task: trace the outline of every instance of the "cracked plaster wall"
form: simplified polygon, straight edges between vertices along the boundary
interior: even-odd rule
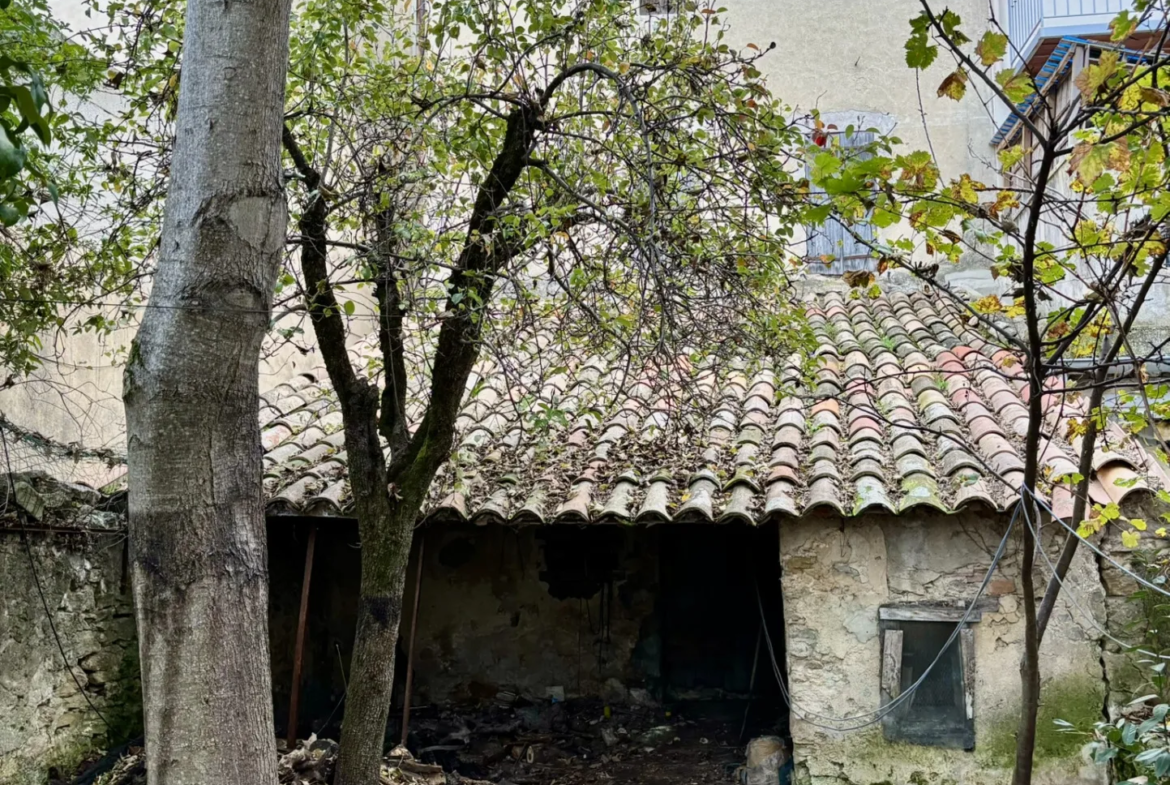
[[[122,534],[27,535],[32,556],[56,628],[84,695],[65,669],[31,573],[28,556],[18,534],[0,533],[0,647],[0,782],[12,785],[44,782],[48,765],[58,765],[66,776],[84,753],[138,732],[139,691],[137,650],[131,596],[122,584]],[[87,703],[87,696],[114,727],[109,731]]]
[[[1106,628],[1113,637],[1128,644],[1145,645],[1140,631],[1150,622],[1157,623],[1158,610],[1153,611],[1154,619],[1143,619],[1144,612],[1141,606],[1129,598],[1142,587],[1109,559],[1133,568],[1135,549],[1149,550],[1152,539],[1148,535],[1139,541],[1137,549],[1125,547],[1120,536],[1123,526],[1106,528],[1095,542],[1108,557],[1087,553],[1098,572],[1103,587]],[[1120,715],[1124,706],[1136,697],[1156,692],[1150,681],[1150,666],[1145,657],[1126,651],[1116,642],[1102,638],[1102,657],[1108,678],[1108,704],[1110,715],[1115,718]],[[1123,505],[1122,513],[1125,518],[1141,518],[1152,523],[1160,520],[1161,514],[1166,512],[1166,506],[1148,494],[1138,494]],[[1165,599],[1154,597],[1153,603],[1160,603]],[[1157,549],[1165,552],[1164,541]]]
[[[645,622],[652,616],[657,580],[657,565],[648,528],[615,527],[612,531],[620,541],[607,643],[600,646],[599,605],[604,588],[591,597],[554,597],[545,572],[548,568],[546,549],[534,528],[443,527],[429,534],[426,546],[416,648],[416,701],[492,699],[502,689],[533,697],[544,697],[549,687],[563,687],[568,695],[602,695],[607,680],[614,679],[632,687],[656,676],[657,652],[653,652],[653,634],[643,636]],[[404,607],[412,607],[415,564],[411,563]]]
[[[799,710],[832,716],[854,716],[879,709],[880,667],[879,606],[887,603],[970,600],[974,595],[1008,522],[1002,516],[965,514],[865,518],[857,521],[826,518],[788,522],[781,529],[781,553],[790,686]],[[1017,595],[1018,553],[1011,545],[987,592],[999,605],[973,626],[976,655],[975,713],[976,749],[971,752],[885,742],[880,725],[847,734],[824,731],[795,716],[791,719],[798,782],[810,785],[922,785],[926,783],[976,785],[1007,782],[1013,752],[1023,628]],[[1102,782],[1102,773],[1084,761],[1068,736],[1051,736],[1053,717],[1086,722],[1100,717],[1105,691],[1098,636],[1063,599],[1055,612],[1042,648],[1044,683],[1036,783],[1087,785]],[[1071,571],[1069,582],[1086,612],[1102,619],[1102,591],[1093,559],[1081,552]],[[1058,544],[1055,532],[1048,532],[1048,550],[1054,553]]]

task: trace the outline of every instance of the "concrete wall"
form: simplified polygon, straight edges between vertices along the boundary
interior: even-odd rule
[[[871,112],[889,115],[895,122],[894,133],[903,139],[908,150],[934,148],[943,176],[950,179],[965,171],[974,174],[989,157],[993,122],[977,100],[954,101],[937,97],[937,86],[954,66],[950,59],[942,53],[933,67],[919,76],[906,65],[904,45],[910,31],[908,21],[922,10],[917,0],[833,0],[747,0],[727,4],[731,45],[740,47],[752,42],[764,49],[774,41],[777,46],[759,62],[771,91],[801,114],[816,108],[822,112]],[[975,41],[987,29],[988,7],[986,0],[960,0],[941,4],[961,15],[967,35]]]
[[[874,517],[860,522],[827,519],[795,522],[781,528],[781,553],[791,692],[800,712],[834,716],[856,716],[879,709],[881,642],[878,627],[878,607],[886,603],[971,600],[1003,533],[1007,520],[985,515],[934,516],[925,514],[891,518]],[[791,722],[799,783],[814,785],[938,783],[997,784],[1010,780],[1019,691],[1018,672],[1023,630],[1017,594],[1018,554],[1012,546],[988,590],[997,607],[974,625],[975,664],[975,748],[972,752],[885,742],[880,724],[848,735],[825,731],[795,716]],[[1098,635],[1063,601],[1055,613],[1043,645],[1044,706],[1039,725],[1037,783],[1098,783],[1102,774],[1080,760],[1078,738],[1054,732],[1053,719],[1060,718],[1086,726],[1102,716],[1105,688]],[[1095,563],[1082,553],[1075,563],[1069,580],[1085,609],[1102,619],[1102,592]]]
[[[0,782],[13,785],[44,783],[48,766],[57,765],[66,777],[86,752],[125,740],[140,732],[140,699],[137,650],[131,597],[123,572],[124,534],[116,529],[109,533],[27,534],[28,552],[17,532],[0,530]],[[64,514],[37,523],[117,527],[117,517],[95,511],[81,498],[40,486],[52,504],[65,503]],[[49,613],[76,680],[69,675],[53,635]],[[37,591],[34,569],[49,609],[48,615]],[[14,506],[9,502],[0,518],[13,518]],[[89,702],[107,719],[109,727],[96,714]],[[1,487],[0,499],[8,498]]]

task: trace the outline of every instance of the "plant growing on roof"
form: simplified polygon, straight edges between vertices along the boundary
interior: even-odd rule
[[[800,195],[784,164],[798,137],[768,92],[755,65],[762,48],[733,51],[724,41],[719,9],[692,4],[670,20],[644,22],[626,0],[588,0],[568,5],[545,0],[436,3],[422,23],[383,4],[306,3],[295,24],[285,148],[297,181],[298,268],[287,271],[282,285],[301,293],[344,416],[349,475],[362,541],[361,598],[338,776],[342,785],[369,781],[377,775],[390,698],[403,583],[414,527],[433,479],[454,450],[455,424],[473,366],[482,355],[498,354],[503,373],[517,381],[564,367],[559,356],[616,351],[629,359],[629,379],[673,379],[688,345],[719,345],[732,339],[791,349],[807,343],[799,310],[762,305],[788,296],[786,254]],[[357,300],[368,290],[377,317],[380,383],[352,366],[345,336],[360,323]],[[528,344],[531,367],[511,368],[505,357]],[[564,414],[537,406],[525,414],[559,421]],[[597,400],[617,393],[625,378],[592,393]],[[412,420],[406,411],[419,401],[422,413]]]
[[[896,138],[879,136],[861,152],[843,149],[831,138],[807,146],[812,182],[825,193],[824,218],[833,213],[845,223],[864,215],[886,234],[875,242],[853,234],[879,257],[877,271],[851,274],[854,296],[879,292],[881,273],[902,268],[961,305],[989,343],[996,373],[1022,393],[1026,413],[1022,472],[999,477],[1024,503],[1021,589],[1026,630],[1021,668],[1022,698],[1013,784],[1030,783],[1040,685],[1039,645],[1064,578],[1081,539],[1108,523],[1120,527],[1127,545],[1164,530],[1124,516],[1117,504],[1091,504],[1095,449],[1108,433],[1133,446],[1154,415],[1159,386],[1146,377],[1145,363],[1164,352],[1165,339],[1136,347],[1132,327],[1165,267],[1170,230],[1170,167],[1165,150],[1170,121],[1166,43],[1170,13],[1165,2],[1140,0],[1113,21],[1113,42],[1097,46],[1099,56],[1077,73],[1063,91],[1048,83],[1043,91],[1029,72],[1003,67],[1009,39],[996,20],[975,42],[964,31],[963,21],[954,11],[920,0],[921,13],[913,19],[906,47],[907,66],[921,71],[948,57],[954,68],[938,87],[939,98],[968,101],[968,86],[976,83],[1010,114],[1019,134],[998,152],[1002,188],[981,182],[967,172],[945,181],[930,151],[903,152]],[[1069,533],[1042,600],[1034,595],[1035,524],[1042,503],[1056,491],[1073,495],[1071,509],[1064,512]],[[939,272],[965,254],[983,259],[994,276],[1013,283],[1008,302],[991,295],[971,304],[949,287]],[[1050,443],[1080,456],[1076,472],[1054,476]],[[1136,29],[1157,30],[1140,53],[1123,50],[1122,45]],[[1123,383],[1133,392],[1106,404],[1105,390]],[[1169,450],[1155,435],[1149,446],[1164,464]],[[1130,462],[1144,472],[1144,456]],[[1138,477],[1120,480],[1134,487]]]

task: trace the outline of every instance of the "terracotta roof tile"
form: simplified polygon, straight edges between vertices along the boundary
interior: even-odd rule
[[[457,425],[456,450],[435,481],[425,512],[426,518],[521,524],[608,522],[760,522],[773,516],[798,516],[825,509],[843,515],[902,512],[921,506],[951,512],[977,505],[1001,510],[1016,502],[1023,467],[1020,451],[1027,422],[1026,392],[1020,359],[985,342],[967,315],[942,298],[915,291],[854,300],[840,293],[824,293],[809,302],[810,327],[818,340],[811,382],[803,373],[800,358],[723,358],[695,353],[689,359],[638,370],[594,356],[556,359],[549,335],[530,338],[508,362],[486,357],[472,376]],[[260,409],[266,488],[272,513],[347,515],[351,513],[340,410],[323,371],[297,377],[264,393]],[[1093,499],[1106,502],[1168,482],[1170,478],[1112,425],[1094,459]],[[1054,439],[1044,444],[1042,463],[1051,479],[1074,470],[1079,439],[1064,443],[1065,421],[1084,412],[1053,387],[1045,393],[1046,432]],[[1062,508],[1071,504],[1066,486],[1056,486],[1051,500]],[[411,390],[409,412],[422,411],[422,389]],[[366,359],[377,350],[372,340],[354,349]],[[532,412],[553,411],[558,415],[536,422]]]

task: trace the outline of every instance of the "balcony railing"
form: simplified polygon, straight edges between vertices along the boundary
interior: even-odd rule
[[[1012,54],[1012,65],[1017,66],[1028,60],[1043,39],[1065,36],[1085,36],[1108,32],[1109,22],[1121,11],[1133,8],[1133,0],[1008,0],[1008,17],[1007,24]]]

